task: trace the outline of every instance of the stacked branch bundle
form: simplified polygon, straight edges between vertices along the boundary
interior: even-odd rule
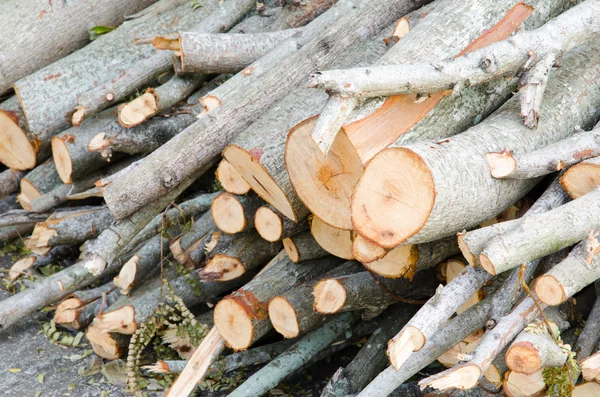
[[[128,393],[142,393],[162,381],[166,396],[185,396],[229,377],[230,396],[260,396],[314,364],[362,341],[362,347],[331,375],[320,396],[358,396],[417,395],[454,389],[518,396],[600,396],[600,162],[600,2],[561,0],[342,0],[334,1],[166,0],[108,1],[93,7],[81,0],[46,6],[32,1],[9,0],[2,16],[7,32],[0,44],[0,239],[3,250],[20,250],[17,260],[1,275],[12,295],[0,302],[0,333],[7,333],[28,316],[49,307],[53,319],[44,329],[70,337],[83,332],[95,354],[106,360],[125,360]]]

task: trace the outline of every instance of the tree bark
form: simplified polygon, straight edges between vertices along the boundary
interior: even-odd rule
[[[506,353],[506,362],[511,371],[531,375],[541,369],[549,367],[561,367],[565,362],[567,358],[567,353],[562,349],[557,344],[549,333],[538,334],[523,330],[515,339]]]
[[[17,198],[25,210],[32,211],[31,202],[34,200],[51,191],[61,183],[60,179],[53,161],[51,159],[40,165],[28,173],[21,179],[20,184],[21,191]]]
[[[161,241],[163,237],[160,233],[146,242],[123,266],[113,280],[114,286],[119,289],[120,294],[125,295],[129,295],[134,287],[154,274],[161,262]]]
[[[596,190],[582,197],[547,212],[528,216],[517,226],[494,238],[487,243],[479,256],[482,267],[492,275],[498,274],[532,260],[537,259],[570,246],[582,240],[591,231],[600,228],[600,209],[597,204],[600,199],[600,190]]]
[[[267,314],[267,304],[270,299],[302,282],[307,281],[323,273],[329,268],[339,264],[339,259],[332,257],[319,259],[307,264],[294,264],[282,251],[266,266],[265,270],[243,287],[222,299],[215,307],[215,325],[229,346],[236,350],[245,350],[257,340],[266,334],[272,327]]]
[[[308,229],[308,222],[306,218],[300,220],[296,222],[286,217],[270,205],[266,205],[259,208],[255,213],[254,226],[263,239],[273,242],[285,239],[302,232]]]
[[[600,186],[600,157],[595,157],[574,166],[566,170],[561,180],[561,185],[569,195],[571,198],[575,199],[586,194]]]
[[[288,139],[286,150],[286,164],[293,184],[299,196],[312,212],[334,226],[348,230],[352,229],[350,205],[351,193],[363,172],[365,164],[375,155],[393,143],[404,144],[422,140],[440,139],[460,133],[490,114],[509,98],[516,85],[516,80],[500,80],[481,87],[470,87],[462,91],[460,97],[449,96],[445,93],[435,94],[425,100],[414,95],[403,95],[369,100],[358,106],[348,122],[343,126],[326,157],[310,136],[316,122],[295,129]],[[465,2],[458,9],[454,3],[433,3],[434,10],[428,13],[426,23],[421,23],[386,53],[377,64],[382,65],[435,61],[475,49],[507,36],[531,11],[530,7],[520,4],[511,9],[518,2],[498,3]],[[539,26],[549,18],[569,6],[564,1],[531,4],[536,10],[524,23],[525,28]],[[444,24],[449,20],[453,21],[450,29]]]
[[[299,285],[274,297],[269,301],[268,308],[269,317],[272,324],[276,331],[288,339],[297,337],[316,328],[330,317],[317,312],[313,308],[312,290],[317,281]],[[360,264],[354,261],[348,261],[323,274],[321,277],[336,277],[356,273],[362,270]]]
[[[600,126],[596,126],[591,132],[578,132],[573,136],[541,149],[520,155],[515,158],[509,150],[498,153],[486,153],[492,176],[501,179],[530,179],[556,172],[592,157],[600,155]]]
[[[592,113],[594,98],[600,94],[600,86],[589,84],[588,78],[596,74],[595,66],[598,60],[580,49],[566,56],[564,66],[553,73],[546,94],[539,126],[534,134],[524,126],[518,113],[518,97],[514,97],[485,121],[461,134],[442,142],[416,144],[391,148],[382,152],[371,160],[355,190],[353,202],[353,223],[358,234],[384,247],[393,247],[397,245],[430,241],[473,226],[498,214],[525,194],[537,183],[537,179],[502,181],[490,176],[488,163],[480,153],[496,151],[508,146],[517,153],[534,150],[567,137],[577,125],[587,126],[593,121]],[[565,100],[566,92],[583,94],[590,101]],[[394,191],[382,190],[381,186],[394,186]],[[461,175],[460,181],[447,175]],[[461,205],[459,209],[454,205],[458,201]]]
[[[14,195],[6,196],[4,198],[0,199],[0,214],[3,214],[9,211],[13,210],[17,210],[21,208],[17,200],[17,195],[12,194]]]
[[[224,158],[219,164],[216,171],[216,178],[226,192],[236,195],[245,195],[250,191],[251,187],[244,179],[240,173]]]
[[[138,167],[130,167],[106,180],[107,184],[104,188],[104,196],[114,215],[120,219],[162,196],[175,186],[180,185],[185,177],[197,169],[210,163],[240,131],[248,126],[253,119],[271,105],[285,96],[290,89],[302,82],[310,72],[331,62],[341,55],[343,51],[381,29],[400,16],[418,7],[422,3],[403,0],[386,1],[378,0],[369,2],[368,6],[353,4],[354,8],[345,12],[340,12],[348,3],[341,1],[305,27],[302,37],[291,37],[267,55],[251,65],[252,73],[248,75],[241,72],[214,91],[211,96],[220,106],[197,121],[169,142],[141,161]],[[134,181],[145,181],[143,192],[137,191],[130,196],[136,188],[130,183]],[[124,195],[136,198],[135,203],[129,199],[123,199]],[[327,43],[327,52],[323,52],[323,43]]]
[[[316,216],[312,216],[309,220],[311,234],[320,246],[331,254],[344,259],[350,260],[354,259],[352,252],[352,232],[335,228],[325,223]]]
[[[241,196],[235,196],[229,193],[225,192],[215,198],[211,205],[211,213],[214,221],[217,227],[224,232],[229,234],[233,234],[249,230],[254,227],[254,219],[256,210],[265,203],[257,195]]]
[[[21,178],[26,174],[22,171],[10,169],[6,169],[0,173],[0,197],[5,197],[11,194],[16,192],[19,188]]]
[[[296,263],[319,258],[329,255],[329,253],[320,246],[313,237],[311,233],[307,231],[284,239],[283,242],[283,246],[289,258]]]
[[[136,37],[168,33],[174,29],[186,29],[194,25],[200,19],[206,17],[218,7],[218,1],[208,1],[199,9],[192,13],[187,5],[182,5],[157,16],[148,21],[137,24],[125,24],[91,43],[84,48],[49,65],[17,82],[14,87],[27,120],[30,130],[28,135],[15,138],[11,135],[2,134],[2,140],[20,139],[21,151],[26,152],[24,156],[29,164],[34,164],[44,159],[49,155],[51,138],[69,126],[69,115],[77,105],[77,95],[93,88],[95,82],[99,84],[109,80],[132,67],[138,62],[152,55],[153,49],[146,46],[131,46],[132,40]]]
[[[219,237],[221,233],[217,229],[211,213],[208,212],[194,222],[190,229],[182,235],[173,240],[169,246],[170,250],[177,262],[187,267],[194,267],[202,262],[205,258],[205,251],[204,247],[211,241]]]

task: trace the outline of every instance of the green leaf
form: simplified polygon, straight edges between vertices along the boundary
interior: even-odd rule
[[[45,374],[41,373],[37,375],[37,379],[40,384],[44,382],[44,375]]]
[[[90,40],[91,42],[100,36],[109,32],[115,29],[114,27],[102,26],[96,26],[94,27],[88,31]]]

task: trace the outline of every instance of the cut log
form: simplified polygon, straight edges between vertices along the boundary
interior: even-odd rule
[[[17,141],[13,148],[8,148],[3,145],[0,149],[0,161],[8,167],[14,169],[23,171],[34,168],[36,164],[35,159],[29,151],[21,149],[21,145],[27,145],[27,135],[29,130],[24,113],[20,106],[17,96],[15,95],[6,100],[0,104],[0,125],[2,130],[6,130],[6,133],[13,136]]]
[[[495,275],[530,261],[550,254],[572,245],[585,238],[590,231],[600,228],[600,209],[596,204],[600,198],[600,190],[595,190],[582,197],[547,212],[528,216],[515,228],[509,230],[489,241],[485,246],[479,256],[482,267],[491,274]]]
[[[316,277],[339,263],[339,259],[332,257],[315,260],[309,263],[294,264],[283,251],[274,258],[260,274],[242,288],[222,299],[215,307],[215,325],[229,346],[236,350],[245,350],[269,331],[272,326],[268,320],[267,309],[267,304],[270,299],[302,282]]]
[[[152,275],[157,269],[161,260],[161,242],[163,235],[159,234],[149,240],[123,265],[118,274],[113,280],[114,286],[119,289],[119,292],[124,295],[129,295],[133,287],[139,284]]]
[[[593,382],[587,382],[574,387],[572,394],[573,397],[596,397],[600,396],[600,384]]]
[[[211,212],[216,226],[225,233],[232,234],[238,233],[251,228],[254,226],[254,218],[256,210],[265,203],[257,195],[241,196],[235,196],[229,193],[224,192],[215,198],[211,205]]]
[[[310,232],[309,231],[290,237],[283,239],[283,246],[287,254],[292,261],[296,263],[328,256],[330,254],[318,244]]]
[[[75,330],[79,330],[88,325],[93,319],[95,315],[105,310],[115,301],[118,296],[112,283],[108,283],[97,288],[75,292],[66,298],[57,306],[54,318],[54,322],[59,325],[68,329]]]
[[[135,37],[168,33],[176,29],[186,29],[192,27],[198,20],[207,16],[219,6],[216,0],[203,3],[203,7],[191,13],[188,5],[182,5],[158,15],[146,22],[124,24],[78,51],[63,58],[16,82],[14,88],[26,117],[30,132],[25,136],[15,136],[15,131],[2,130],[1,138],[3,142],[12,142],[6,147],[10,152],[19,141],[19,150],[35,163],[45,159],[49,155],[51,138],[69,126],[70,114],[77,105],[77,95],[94,87],[94,83],[100,84],[124,72],[128,74],[128,69],[140,61],[152,55],[153,49],[146,46],[130,46]]]
[[[35,1],[12,1],[6,4],[6,10],[10,9],[10,13],[6,13],[2,21],[6,33],[0,42],[2,53],[3,64],[0,70],[0,94],[4,94],[18,80],[88,44],[89,40],[88,30],[94,26],[118,26],[125,20],[125,16],[139,11],[151,5],[154,0],[137,0],[129,2],[112,1],[100,4],[94,4],[82,1],[53,4],[41,4]]]
[[[506,353],[506,363],[511,371],[531,375],[544,368],[551,367],[559,367],[563,366],[567,358],[567,352],[557,345],[557,344],[549,333],[534,333],[524,329],[515,339]]]
[[[303,337],[289,349],[283,353],[250,377],[240,386],[230,393],[230,397],[254,396],[261,395],[277,385],[282,380],[301,367],[305,363],[339,337],[347,333],[351,334],[353,325],[355,321],[353,313],[344,313]]]
[[[484,118],[507,100],[516,86],[516,80],[501,80],[484,87],[471,87],[462,91],[460,97],[448,96],[449,92],[435,94],[424,101],[412,94],[396,96],[380,100],[370,100],[357,107],[347,124],[343,126],[326,157],[310,136],[315,124],[299,126],[289,137],[286,149],[286,166],[295,189],[300,197],[313,213],[334,226],[348,230],[352,229],[350,205],[352,192],[368,161],[379,152],[394,143],[405,144],[421,140],[440,139],[457,134]],[[442,5],[427,14],[427,18],[386,53],[377,64],[384,65],[420,62],[432,62],[475,49],[508,36],[532,11],[530,7],[516,2],[501,3],[462,2],[460,9],[453,5]],[[537,10],[525,22],[525,27],[538,27],[566,4],[559,1],[553,4],[546,3],[540,8],[536,2],[529,4]],[[440,28],[449,20],[453,20],[452,29]],[[440,47],[439,42],[447,43]]]
[[[255,213],[254,226],[263,239],[273,242],[285,239],[304,231],[304,230],[308,229],[308,220],[305,218],[296,222],[284,216],[270,205],[266,205],[259,208]]]
[[[561,180],[561,184],[570,197],[574,199],[581,197],[600,186],[600,157],[594,157],[596,158],[589,159],[566,170]]]
[[[123,356],[129,344],[129,339],[127,336],[118,334],[111,334],[100,331],[92,324],[87,329],[86,336],[96,354],[101,357],[108,360],[115,360]]]
[[[240,277],[244,274],[263,265],[273,258],[280,251],[282,247],[281,243],[272,243],[262,239],[254,229],[249,231],[232,235],[221,234],[217,236],[214,232],[210,242],[206,244],[204,248],[207,256],[206,266],[199,273],[201,279],[206,281],[210,280],[215,281],[228,281]]]
[[[225,191],[235,195],[245,195],[250,191],[251,187],[244,179],[240,173],[225,159],[222,159],[217,168],[216,177],[219,182]]]
[[[490,153],[486,154],[492,176],[501,179],[528,179],[546,175],[566,168],[589,158],[600,155],[600,125],[590,132],[578,132],[573,136],[541,149],[514,157],[509,149],[499,153]]]
[[[352,252],[352,232],[346,230],[338,229],[327,224],[322,221],[316,216],[309,217],[309,220],[311,233],[319,245],[324,249],[333,255],[337,256],[344,259],[350,260],[354,259]]]
[[[544,381],[542,374],[543,370],[540,370],[532,375],[528,375],[509,371],[505,374],[502,386],[504,392],[509,397],[537,397],[543,395],[547,386]]]
[[[461,361],[469,354],[473,352],[481,340],[483,333],[483,329],[479,329],[472,334],[468,336],[462,341],[456,345],[439,357],[437,359],[444,367],[449,368],[453,367]]]
[[[49,252],[44,255],[34,254],[36,255],[28,255],[16,261],[11,267],[8,275],[10,280],[13,281],[22,275],[27,274],[34,270],[47,265],[76,257],[79,248],[75,245],[66,245],[62,246],[53,247]]]
[[[16,192],[19,189],[21,177],[25,176],[25,172],[11,169],[7,169],[7,170],[0,172],[0,197],[4,197]]]
[[[563,302],[569,297],[578,292],[588,285],[592,283],[600,277],[600,256],[598,256],[598,248],[597,232],[591,232],[588,236],[571,251],[567,258],[536,280],[534,286],[534,290],[539,299],[546,304],[555,306]]]
[[[205,257],[205,247],[213,246],[220,237],[222,232],[218,232],[211,213],[207,212],[203,216],[196,220],[189,230],[182,235],[173,240],[169,246],[170,250],[177,262],[188,267],[194,267],[202,262]],[[209,243],[215,241],[211,244]]]
[[[370,263],[378,260],[384,257],[388,252],[381,247],[366,240],[358,235],[353,236],[352,251],[353,256],[361,263]]]
[[[508,370],[504,357],[505,352],[501,352],[489,367],[484,373],[485,380],[495,389],[500,391],[503,385],[504,380]]]
[[[490,176],[488,163],[480,153],[497,151],[509,146],[517,153],[529,151],[566,138],[577,125],[588,126],[592,121],[592,98],[600,93],[582,76],[594,76],[597,59],[588,57],[590,51],[574,50],[566,56],[564,66],[553,72],[545,96],[542,115],[537,131],[533,135],[520,119],[518,97],[514,97],[484,121],[461,134],[443,141],[394,147],[383,151],[370,161],[356,188],[353,198],[353,224],[357,233],[383,247],[392,247],[397,245],[430,241],[474,226],[502,211],[527,193],[538,180],[499,180]],[[566,91],[580,93],[591,101],[564,101]],[[461,175],[460,181],[446,177],[449,175]],[[461,202],[460,211],[456,211],[455,202]],[[498,129],[504,131],[502,135],[497,134]],[[460,157],[462,161],[453,161]]]
[[[20,193],[17,198],[25,210],[32,211],[31,202],[34,200],[51,191],[56,187],[61,184],[61,181],[53,161],[50,159],[25,175],[20,182]]]
[[[77,244],[93,238],[97,236],[110,226],[115,221],[107,207],[97,209],[62,213],[53,215],[45,221],[36,224],[27,247],[32,250],[51,247],[68,244]]]
[[[297,337],[317,327],[330,317],[314,311],[313,306],[312,291],[316,282],[302,284],[273,298],[269,301],[268,308],[269,317],[274,329],[288,339]],[[348,261],[324,274],[320,277],[334,277],[361,272],[361,265],[354,261]]]
[[[416,273],[422,270],[430,268],[438,264],[445,259],[459,252],[455,237],[450,237],[434,242],[415,245],[398,246],[387,253],[383,258],[370,263],[364,263],[364,266],[372,272],[384,277],[391,278],[405,277],[410,278]]]
[[[292,36],[274,50],[251,65],[252,74],[241,72],[222,85],[211,94],[221,105],[197,121],[139,163],[137,167],[130,167],[105,180],[104,197],[116,218],[121,219],[160,197],[182,182],[184,177],[213,161],[232,139],[270,106],[288,94],[290,89],[298,85],[314,70],[332,62],[351,46],[367,38],[404,14],[417,8],[427,1],[387,0],[373,0],[362,4],[353,3],[351,7],[344,1],[339,2],[304,28],[302,37]],[[144,180],[144,191],[137,190],[132,182]],[[322,53],[323,42],[327,42],[328,52]],[[238,94],[244,92],[243,97]]]
[[[330,314],[347,311],[366,309],[373,312],[380,312],[388,306],[397,302],[403,302],[415,304],[421,303],[418,299],[428,298],[433,294],[438,283],[433,271],[419,273],[412,281],[405,279],[380,279],[368,272],[362,272],[340,277],[322,279],[313,287],[314,303],[314,310],[322,314]]]

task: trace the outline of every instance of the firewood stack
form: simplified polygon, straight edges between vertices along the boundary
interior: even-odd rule
[[[0,40],[0,163],[0,241],[23,244],[27,252],[6,271],[6,284],[20,291],[0,302],[0,333],[47,306],[55,309],[53,323],[65,333],[84,332],[95,353],[106,360],[126,359],[129,393],[143,392],[150,378],[173,379],[166,396],[188,396],[200,382],[251,365],[264,365],[231,390],[231,396],[260,396],[303,368],[367,337],[356,357],[332,376],[321,396],[384,396],[408,392],[408,381],[418,373],[421,390],[479,389],[512,396],[600,396],[600,299],[595,299],[600,280],[600,129],[600,1],[532,0],[338,0],[279,1],[260,3],[250,0],[167,0],[105,1],[100,8],[79,0],[56,4],[51,14],[35,1],[10,0],[2,17],[8,30]],[[176,352],[181,360],[148,353],[156,343]],[[61,270],[43,277],[37,270],[61,260]],[[101,35],[89,43],[86,30],[92,26]],[[433,372],[436,360],[448,369]]]

